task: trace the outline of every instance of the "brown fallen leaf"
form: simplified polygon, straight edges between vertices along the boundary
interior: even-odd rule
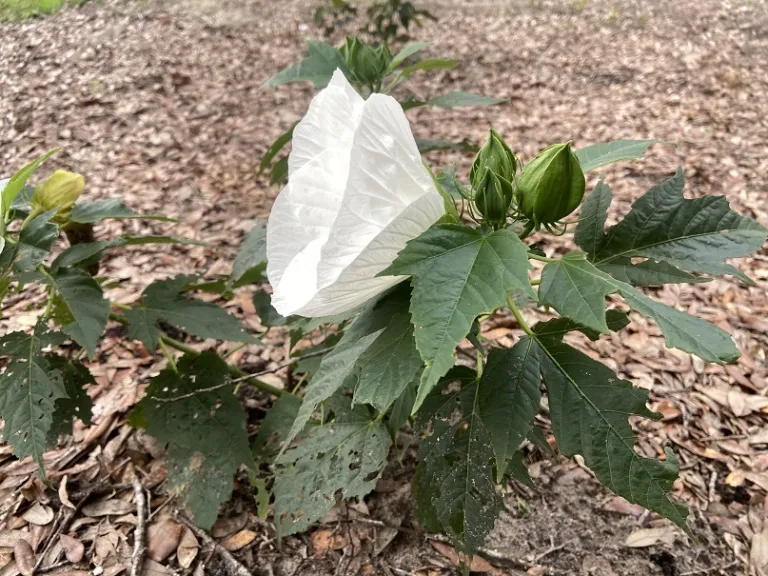
[[[174,573],[171,569],[155,561],[150,558],[146,558],[143,567],[142,576],[170,576]]]
[[[52,508],[43,505],[37,502],[20,516],[29,523],[43,526],[52,522],[54,518],[54,513]]]
[[[182,525],[166,517],[160,519],[149,526],[147,530],[147,553],[148,557],[158,562],[162,562],[176,550],[180,542],[182,530]]]
[[[241,549],[251,543],[255,539],[257,535],[255,532],[245,529],[227,538],[220,543],[226,549],[230,551],[236,551]]]
[[[750,564],[756,576],[768,576],[768,530],[765,529],[759,533],[754,535],[752,539],[750,551]]]
[[[186,569],[189,568],[199,552],[199,543],[193,532],[186,527],[183,527],[181,538],[176,552],[178,561],[181,566]]]
[[[763,474],[749,471],[745,471],[741,474],[748,480],[759,487],[768,492],[768,474]]]
[[[466,558],[463,554],[461,555],[451,546],[447,544],[432,540],[430,543],[434,549],[451,562],[455,566],[459,567],[466,564]],[[489,562],[480,556],[474,554],[469,565],[470,572],[501,574],[501,572],[496,570]]]
[[[247,513],[243,513],[235,516],[218,518],[211,529],[211,535],[216,539],[223,538],[232,534],[244,528],[248,519]]]
[[[134,506],[131,502],[117,499],[108,499],[85,505],[82,509],[83,514],[90,517],[96,517],[114,515],[116,516],[125,514],[133,510]]]
[[[613,496],[603,506],[603,510],[631,516],[639,517],[646,511],[643,507],[629,502],[625,499],[619,496]]]
[[[671,526],[664,526],[666,527],[640,529],[630,534],[625,541],[624,545],[633,548],[640,548],[649,547],[661,543],[671,546],[678,534],[678,530]]]
[[[14,546],[14,558],[18,569],[23,576],[32,576],[35,568],[35,556],[31,546],[26,540],[18,539]]]
[[[322,529],[312,533],[311,538],[313,545],[314,555],[319,558],[324,556],[331,550],[339,550],[344,548],[346,544],[346,540],[342,534],[335,534],[332,530]]]
[[[75,505],[70,501],[67,488],[68,476],[64,475],[59,485],[58,490],[58,494],[61,501],[63,505],[73,510],[76,509]]]
[[[74,563],[80,562],[84,555],[84,546],[82,542],[66,534],[60,534],[59,540],[66,557],[69,562]]]

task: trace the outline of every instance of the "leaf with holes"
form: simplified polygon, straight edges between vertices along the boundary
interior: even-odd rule
[[[95,385],[96,382],[89,370],[83,364],[76,360],[69,360],[60,356],[51,355],[47,358],[51,369],[51,374],[58,373],[57,377],[63,384],[67,396],[56,399],[53,415],[53,421],[47,435],[49,446],[55,446],[57,439],[63,435],[71,436],[73,432],[73,419],[78,418],[88,427],[91,423],[91,418],[93,403],[84,387],[88,385]]]
[[[227,364],[212,351],[206,351],[197,357],[185,354],[177,363],[178,373],[168,367],[151,380],[146,395],[132,412],[130,419],[134,425],[146,428],[147,433],[168,446],[168,487],[172,493],[178,495],[191,512],[196,524],[206,529],[210,528],[216,520],[220,504],[230,498],[233,486],[233,476],[240,465],[255,466],[249,446],[245,412],[229,386],[210,391],[205,390],[226,383],[230,378]]]
[[[276,459],[277,473],[274,486],[275,510],[275,521],[278,537],[302,531],[325,515],[335,504],[335,494],[340,491],[344,498],[362,498],[374,488],[376,481],[387,462],[391,441],[385,426],[380,421],[372,420],[364,406],[353,410],[338,410],[334,422],[312,428],[298,445],[286,451]]]
[[[60,374],[53,369],[47,357],[42,351],[45,347],[62,343],[65,338],[58,332],[48,332],[44,322],[38,322],[32,333],[12,332],[0,337],[0,355],[8,358],[9,362],[0,376],[0,417],[4,422],[3,437],[13,448],[14,455],[20,459],[30,456],[42,467],[47,435],[52,424],[56,401],[66,397],[67,393]]]
[[[512,230],[485,231],[453,224],[435,225],[406,245],[397,258],[381,275],[411,275],[413,287],[410,310],[415,330],[416,345],[426,365],[414,409],[418,409],[426,396],[438,381],[455,364],[454,348],[469,332],[475,318],[481,314],[489,313],[505,304],[509,293],[515,288],[528,295],[534,295],[528,279],[527,249]]]
[[[418,418],[423,427],[428,423],[433,433],[421,442],[418,465],[412,484],[420,522],[430,531],[444,531],[451,539],[456,548],[469,555],[473,554],[491,530],[501,508],[501,498],[496,492],[493,473],[494,454],[490,434],[479,415],[479,403],[481,388],[472,371],[459,370],[444,379],[444,386],[436,388],[425,400]],[[458,380],[463,387],[454,391],[449,385]]]

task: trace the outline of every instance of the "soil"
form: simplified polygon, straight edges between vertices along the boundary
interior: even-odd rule
[[[109,222],[97,228],[97,237],[109,238],[122,231],[184,234],[215,246],[134,247],[113,253],[101,270],[119,279],[109,297],[130,305],[150,281],[188,271],[212,278],[228,273],[243,232],[267,212],[278,191],[256,172],[268,145],[304,112],[313,91],[310,86],[264,87],[264,80],[301,56],[306,39],[316,37],[310,0],[157,0],[149,3],[126,1],[90,2],[44,19],[0,25],[0,163],[8,174],[47,149],[63,147],[48,165],[84,173],[90,198],[122,197],[135,209],[180,218],[180,225],[137,221]],[[621,164],[604,170],[615,196],[609,223],[628,210],[631,201],[684,164],[689,195],[724,194],[734,208],[768,226],[768,7],[753,0],[646,0],[537,0],[423,2],[439,18],[415,32],[414,39],[435,41],[430,53],[461,60],[456,70],[425,75],[411,83],[419,97],[462,89],[510,99],[498,107],[408,112],[418,137],[481,140],[491,125],[527,160],[551,142],[573,140],[576,146],[622,138],[655,138],[671,144],[655,146],[645,160]],[[574,336],[572,342],[651,392],[652,407],[665,415],[660,422],[637,422],[639,451],[654,455],[672,446],[682,465],[674,496],[692,507],[693,544],[671,525],[609,494],[579,463],[531,450],[528,456],[537,490],[505,485],[505,509],[473,570],[501,574],[590,574],[594,576],[766,575],[767,552],[768,426],[768,255],[765,250],[739,264],[758,284],[750,288],[730,278],[653,290],[654,296],[715,323],[732,333],[743,355],[734,366],[711,366],[666,348],[655,325],[635,315],[627,333],[592,343]],[[220,517],[257,536],[233,554],[237,561],[260,574],[291,575],[369,574],[434,576],[458,573],[455,551],[426,535],[415,525],[408,482],[412,469],[407,450],[404,462],[393,462],[366,503],[338,506],[317,528],[276,545],[270,525],[256,518],[253,499],[244,477]],[[95,426],[79,429],[49,459],[71,449],[95,466],[59,470],[54,485],[67,473],[83,486],[127,456],[150,474],[163,474],[163,450],[125,424],[125,417],[160,364],[141,347],[122,340],[116,327],[108,333],[91,368],[97,376]],[[74,527],[69,534],[87,543],[85,560],[58,568],[80,575],[100,565],[110,576],[129,569],[133,526],[107,522]],[[20,486],[36,486],[34,466],[17,462],[0,446],[0,511],[7,522],[16,519]],[[200,541],[204,553],[185,570],[176,554],[145,567],[145,574],[233,574],[233,567]],[[0,331],[30,328],[42,294],[26,293],[5,300]],[[277,332],[268,351],[251,345],[231,356],[246,370],[275,365],[285,358],[284,334]],[[439,152],[427,158],[434,169],[453,164],[465,175],[472,155]],[[246,290],[230,307],[252,328],[260,328]],[[19,574],[6,538],[0,533],[0,575]],[[489,326],[484,336],[501,345],[511,343],[510,329],[501,321]],[[104,490],[131,500],[130,482],[115,472]],[[542,245],[549,255],[569,247],[568,238],[550,238]],[[152,490],[152,506],[168,501],[159,481]],[[259,395],[243,398],[249,408],[263,408],[267,400]],[[290,375],[279,372],[273,384],[288,387]],[[21,520],[16,529],[33,530]]]

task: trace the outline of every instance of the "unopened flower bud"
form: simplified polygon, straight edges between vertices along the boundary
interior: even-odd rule
[[[40,186],[36,189],[30,201],[32,217],[56,208],[57,212],[52,219],[57,224],[64,224],[68,220],[75,202],[84,190],[85,182],[82,175],[61,170],[57,170]]]
[[[342,55],[354,81],[360,84],[367,84],[372,85],[381,81],[392,59],[391,51],[384,45],[376,47],[366,44],[356,37],[347,37],[340,49]]]
[[[513,182],[516,171],[516,158],[499,134],[491,129],[486,142],[477,155],[470,171],[470,179],[474,192],[475,204],[478,210],[489,223],[496,224],[501,224],[505,222],[508,210],[513,198]]]
[[[522,214],[537,225],[554,223],[566,217],[578,207],[585,193],[585,178],[579,160],[572,151],[569,142],[549,146],[525,166],[517,185],[518,204]]]

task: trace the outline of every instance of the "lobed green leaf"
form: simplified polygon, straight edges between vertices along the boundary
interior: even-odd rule
[[[382,275],[411,275],[413,288],[410,309],[417,347],[426,365],[413,411],[417,410],[429,392],[446,372],[454,365],[454,348],[469,332],[475,318],[504,305],[511,290],[516,289],[533,296],[533,291],[529,283],[527,252],[525,246],[511,230],[483,231],[456,224],[440,224],[429,229],[416,239],[411,240]]]
[[[168,487],[189,509],[196,524],[206,529],[210,528],[216,520],[220,504],[230,498],[233,486],[233,477],[240,464],[255,468],[248,441],[246,414],[237,398],[226,387],[211,391],[206,389],[226,383],[230,377],[226,362],[211,351],[205,351],[199,356],[184,355],[177,364],[178,372],[168,367],[150,381],[146,396],[142,399],[132,413],[130,419],[134,425],[146,427],[147,433],[168,446]]]
[[[642,158],[647,149],[654,144],[663,142],[659,140],[618,140],[611,142],[591,145],[580,149],[574,150],[574,153],[579,160],[581,167],[584,172],[588,172],[603,166],[611,164],[619,161]]]

